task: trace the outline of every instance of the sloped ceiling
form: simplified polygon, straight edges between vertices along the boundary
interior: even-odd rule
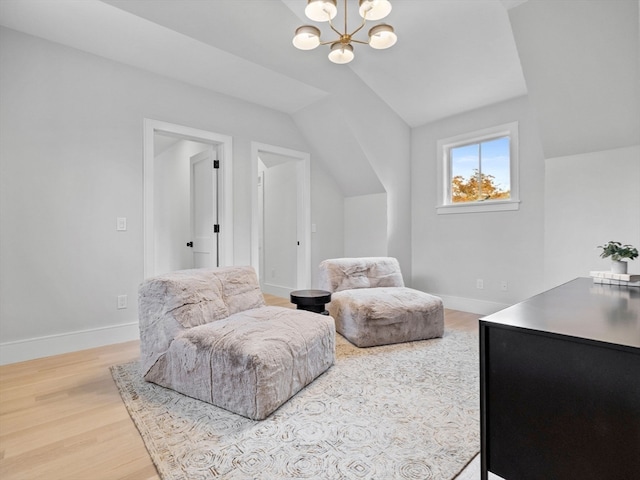
[[[639,0],[591,1],[575,2],[531,0],[525,4],[511,10],[510,15],[517,46],[527,81],[530,101],[537,115],[540,134],[546,158],[609,150],[640,143],[640,81]]]
[[[299,128],[312,145],[322,145],[324,163],[333,174],[337,183],[346,196],[353,196],[380,193],[385,191],[379,179],[369,164],[367,158],[352,132],[346,119],[335,113],[339,111],[339,106],[332,101],[321,101],[295,114],[294,118]],[[325,122],[322,129],[317,128],[315,118],[330,118],[331,122]]]
[[[129,65],[285,112],[291,113],[323,97],[326,93],[309,85],[245,59],[226,50],[209,43],[202,42],[195,36],[190,36],[97,0],[53,0],[47,1],[25,0],[2,0],[0,4],[0,24],[4,26]],[[164,6],[172,5],[181,9],[188,5],[208,7],[204,12],[191,12],[196,19],[206,18],[206,12],[215,13],[216,2],[164,2],[146,1],[139,4],[152,12]],[[134,7],[138,2],[124,2],[126,6]]]
[[[526,88],[511,30],[507,13],[500,1],[416,1],[398,2],[388,20],[399,34],[398,44],[391,49],[380,51],[364,48],[357,49],[358,61],[351,67],[360,78],[412,127],[526,94]]]
[[[345,195],[379,192],[381,186],[363,150],[346,126],[335,128],[332,145],[350,145],[349,163],[356,166],[348,169],[326,142],[315,141],[310,112],[326,109],[343,86],[368,89],[410,128],[527,93],[536,112],[546,157],[610,149],[640,142],[639,88],[638,0],[579,0],[571,1],[523,0],[392,0],[393,9],[386,21],[394,26],[400,40],[390,50],[376,51],[364,45],[356,45],[356,59],[348,65],[335,65],[326,60],[327,46],[306,52],[295,49],[290,42],[296,26],[311,22],[304,17],[305,0],[0,0],[0,25],[4,26],[290,114],[343,187]],[[350,19],[358,19],[355,0],[348,0]]]
[[[289,113],[294,112],[320,99],[326,93],[322,82],[338,68],[351,70],[411,127],[527,93],[510,27],[506,8],[523,0],[392,0],[393,10],[385,20],[396,28],[400,41],[388,51],[375,51],[364,45],[356,46],[356,60],[349,65],[335,66],[326,59],[327,46],[308,52],[297,51],[291,44],[294,28],[310,21],[303,16],[305,0],[162,0],[81,0],[1,0],[0,5],[0,23],[8,27],[220,92]],[[356,13],[351,11],[354,27],[358,25]],[[358,2],[349,0],[352,9]]]
[[[388,109],[378,129],[396,128],[399,120],[407,128],[525,94],[526,89],[510,28],[507,9],[523,2],[519,0],[392,0],[393,10],[385,20],[396,28],[400,41],[387,51],[374,50],[365,45],[356,45],[356,59],[350,65],[333,65],[326,57],[329,48],[324,46],[310,52],[298,51],[291,43],[294,29],[310,21],[304,16],[305,0],[0,0],[0,25],[198,86],[291,114],[309,143],[316,160],[323,162],[341,187],[345,197],[385,191],[382,180],[365,152],[378,152],[380,145],[361,145],[351,123],[341,118],[346,112],[352,121],[368,121],[372,111],[376,111],[380,123],[380,103]],[[358,26],[357,0],[348,0],[350,32]],[[366,91],[361,97],[366,99],[364,105],[347,92]],[[309,115],[311,111],[325,113],[325,118]],[[332,130],[331,143],[326,142],[327,128]],[[317,135],[319,123],[326,136]],[[360,34],[365,40],[368,24]],[[327,112],[327,105],[333,105],[333,112]]]

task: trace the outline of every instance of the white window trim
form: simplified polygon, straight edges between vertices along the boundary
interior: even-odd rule
[[[436,207],[437,214],[450,214],[518,210],[520,202],[519,193],[519,176],[518,172],[519,158],[518,121],[508,123],[439,140],[437,144],[437,179],[438,203]],[[484,141],[501,136],[510,136],[510,200],[500,200],[451,204],[449,203],[451,183],[450,178],[450,164],[448,160],[448,150],[466,144]]]

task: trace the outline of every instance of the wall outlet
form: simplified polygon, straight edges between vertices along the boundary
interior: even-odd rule
[[[483,279],[477,279],[476,282],[476,288],[479,289],[483,289],[484,287]]]
[[[501,290],[503,291],[507,291],[508,289],[508,285],[506,281],[502,281],[500,287],[501,285]]]
[[[117,300],[117,308],[120,309],[126,309],[127,307],[127,295],[118,295]]]

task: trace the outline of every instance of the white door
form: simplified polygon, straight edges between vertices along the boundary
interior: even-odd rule
[[[218,241],[219,232],[217,199],[218,195],[218,170],[216,150],[213,145],[206,150],[190,158],[191,204],[191,240],[190,245],[193,251],[193,268],[215,267],[219,266]]]

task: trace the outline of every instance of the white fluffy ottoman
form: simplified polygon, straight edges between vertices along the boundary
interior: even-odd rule
[[[345,258],[325,260],[320,265],[320,288],[333,292],[331,302],[328,306],[329,314],[335,319],[337,332],[341,334],[357,347],[364,347],[428,339],[442,336],[444,332],[444,310],[442,300],[438,297],[413,289],[405,287],[397,259],[386,257],[367,257],[365,258]]]

